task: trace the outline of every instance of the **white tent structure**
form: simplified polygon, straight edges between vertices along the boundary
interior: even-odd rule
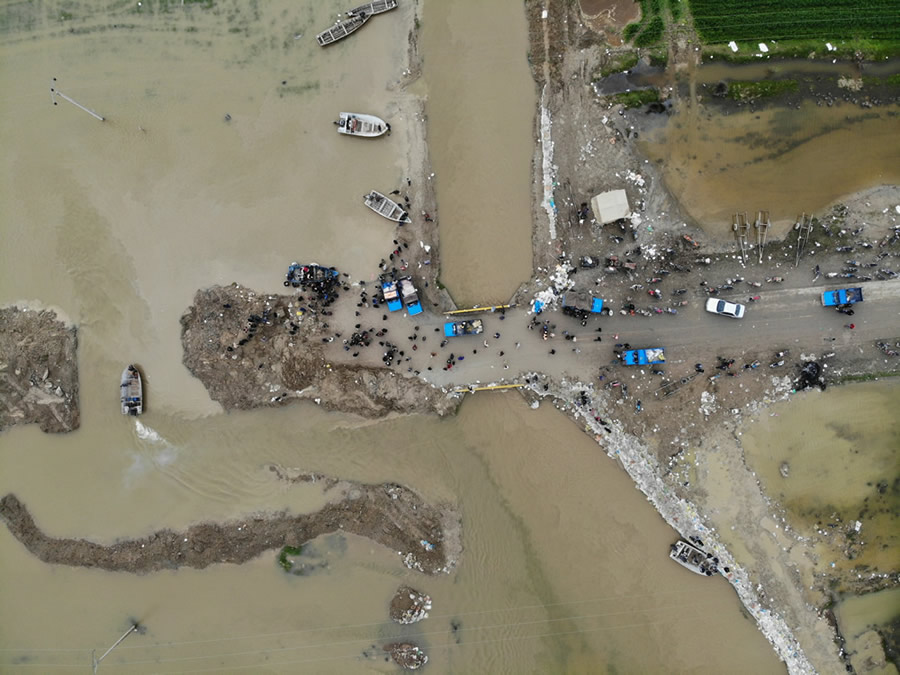
[[[623,218],[629,217],[631,214],[630,208],[625,190],[619,189],[598,194],[591,199],[591,205],[594,216],[598,223],[603,224],[610,223]]]

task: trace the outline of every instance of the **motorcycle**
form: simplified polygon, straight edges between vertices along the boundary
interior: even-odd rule
[[[677,314],[677,310],[673,308],[669,307],[671,308],[666,308],[666,313],[671,314]]]
[[[758,296],[753,296],[748,298],[748,302],[755,302],[759,300],[760,300],[761,296],[757,295]]]
[[[781,283],[785,280],[784,279],[783,277],[779,277],[775,276],[777,277],[767,277],[766,280],[767,283]]]
[[[769,367],[772,368],[782,367],[785,363],[785,359],[783,359],[776,362],[769,363]]]

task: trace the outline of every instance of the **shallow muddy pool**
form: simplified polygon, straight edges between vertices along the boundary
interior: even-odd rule
[[[890,589],[875,593],[843,599],[835,607],[834,611],[842,634],[846,641],[845,649],[850,655],[851,662],[858,672],[874,673],[878,675],[895,675],[898,671],[896,664],[888,662],[884,659],[883,634],[891,634],[895,642],[897,626],[900,621],[900,589]]]
[[[778,501],[787,511],[789,520],[803,537],[819,535],[823,542],[819,547],[817,570],[848,570],[860,566],[868,573],[875,570],[885,572],[900,569],[900,455],[900,422],[896,415],[900,392],[896,381],[886,380],[881,382],[859,383],[829,389],[825,392],[809,391],[794,396],[790,402],[776,405],[764,412],[744,433],[742,439],[748,464],[758,476],[767,494]],[[851,550],[851,556],[837,555],[823,544],[838,538],[840,548]]]
[[[724,114],[719,105],[691,106],[682,102],[665,125],[645,134],[640,148],[659,166],[668,189],[676,196],[681,206],[712,238],[730,239],[733,213],[747,212],[752,220],[757,210],[769,211],[774,235],[783,235],[803,212],[813,214],[845,196],[870,187],[900,182],[896,137],[900,126],[900,108],[895,105],[866,109],[841,101],[830,108],[807,100],[796,108],[776,106],[753,111],[747,108],[733,110]]]

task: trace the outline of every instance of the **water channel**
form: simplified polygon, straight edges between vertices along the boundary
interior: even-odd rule
[[[284,575],[271,553],[245,565],[134,576],[41,564],[0,527],[0,668],[6,672],[85,671],[93,648],[106,648],[136,619],[148,632],[130,637],[103,663],[126,672],[393,672],[374,648],[396,636],[413,637],[430,653],[433,672],[783,672],[783,668],[724,580],[696,578],[666,559],[675,535],[618,468],[577,427],[547,405],[533,412],[515,395],[478,396],[451,419],[399,418],[370,423],[305,405],[224,415],[182,365],[178,318],[198,287],[235,281],[263,291],[279,292],[284,265],[293,257],[325,261],[369,279],[393,232],[366,212],[358,198],[369,189],[402,181],[406,138],[396,131],[384,144],[345,145],[330,124],[339,109],[394,111],[411,5],[376,20],[346,42],[321,51],[312,38],[344,6],[308,2],[222,3],[167,12],[98,13],[93,3],[53,3],[5,10],[0,84],[5,92],[0,127],[2,145],[0,303],[33,300],[59,307],[79,326],[81,429],[59,437],[22,426],[0,434],[0,493],[16,492],[48,533],[107,542],[207,519],[222,520],[260,511],[314,509],[322,499],[317,490],[279,483],[268,468],[272,463],[369,482],[394,481],[411,486],[430,501],[458,501],[463,515],[465,555],[456,574],[430,579],[404,569],[394,553],[352,536],[326,536],[307,549],[308,575]],[[477,50],[498,49],[481,31],[483,16],[428,0],[422,20],[430,140],[438,176],[447,271],[461,298],[480,299],[512,288],[531,271],[528,236],[533,88],[509,85],[519,100],[437,95],[447,78],[465,78],[477,93],[496,85],[496,71],[475,66]],[[137,422],[119,416],[115,389],[123,362],[138,361],[147,373],[148,413]],[[432,618],[409,629],[387,622],[387,602],[402,581],[434,596]],[[510,215],[475,218],[472,210],[486,194],[472,182],[487,166]],[[497,246],[485,224],[508,245],[525,246],[485,282],[483,251]],[[102,124],[71,106],[51,106],[47,89],[54,75],[60,89],[110,118]],[[493,20],[506,16],[524,31],[520,2],[492,4]],[[477,114],[506,121],[503,132],[461,122]],[[490,50],[497,71],[525,58]],[[508,157],[509,171],[488,160]]]

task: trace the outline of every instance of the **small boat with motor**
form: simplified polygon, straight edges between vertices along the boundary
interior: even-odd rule
[[[338,133],[352,136],[372,138],[383,135],[391,130],[390,124],[378,117],[373,115],[359,113],[341,112],[338,119],[334,123],[337,127]]]
[[[712,553],[708,553],[688,542],[683,540],[679,540],[672,545],[669,556],[673,560],[687,569],[701,576],[712,576],[718,572],[718,559],[713,557]]]
[[[122,373],[120,388],[121,412],[125,415],[135,416],[140,415],[143,411],[142,378],[137,368],[133,365],[128,365]]]

